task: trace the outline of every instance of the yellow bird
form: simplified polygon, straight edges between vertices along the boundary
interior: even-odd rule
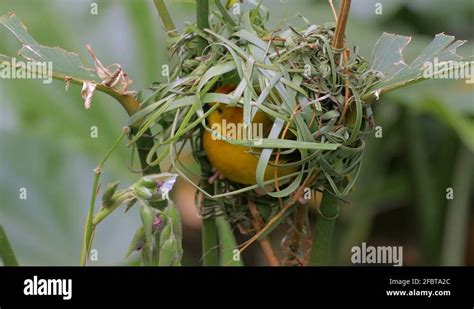
[[[209,161],[219,174],[228,179],[235,182],[246,185],[252,185],[256,184],[256,172],[258,161],[258,155],[254,154],[259,150],[246,146],[234,145],[213,136],[211,132],[205,130],[203,136],[203,147]],[[232,126],[236,128],[242,127],[243,121],[243,109],[237,106],[232,107],[222,104],[218,108],[209,115],[207,119],[207,123],[210,128],[214,127],[221,128],[219,133],[223,136],[229,138],[229,133],[224,127]],[[255,115],[252,124],[261,124],[263,128],[263,137],[267,137],[272,126],[273,122],[265,113],[258,111]],[[296,172],[299,168],[279,167],[277,173],[279,177],[283,176]],[[266,169],[264,179],[269,180],[273,179],[276,167],[269,164]],[[221,93],[230,93],[235,87],[227,85],[217,88],[216,92]],[[285,162],[280,159],[279,164]]]

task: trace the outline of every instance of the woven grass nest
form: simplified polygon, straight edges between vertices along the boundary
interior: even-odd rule
[[[232,16],[223,9],[210,13],[210,29],[200,30],[193,24],[187,24],[182,31],[170,39],[168,47],[171,67],[167,82],[154,84],[149,90],[140,94],[141,110],[131,118],[131,123],[141,123],[141,128],[134,140],[136,140],[150,127],[155,137],[155,145],[148,155],[148,164],[157,165],[165,158],[171,160],[173,167],[180,176],[192,183],[200,193],[209,198],[208,206],[213,205],[224,211],[231,222],[248,225],[248,197],[252,196],[264,218],[268,220],[285,204],[294,202],[303,188],[329,192],[338,197],[343,197],[350,191],[359,173],[365,146],[365,138],[375,125],[370,105],[361,101],[367,90],[377,79],[377,73],[368,69],[368,62],[358,55],[357,48],[334,49],[333,44],[335,22],[316,26],[303,17],[295,21],[301,26],[281,25],[274,29],[268,29],[269,13],[263,6],[252,6],[239,16]],[[201,138],[203,130],[211,130],[206,123],[206,118],[215,108],[214,102],[243,108],[244,123],[249,123],[258,109],[274,121],[272,131],[275,135],[264,138],[261,146],[252,140],[226,140],[230,143],[245,145],[259,158],[256,185],[246,186],[221,178],[213,186],[211,194],[202,188],[208,185],[207,177],[212,174],[210,165],[202,148]],[[264,181],[263,172],[276,156],[297,154],[298,160],[279,164],[295,166],[299,171],[276,180]],[[178,159],[180,151],[190,146],[196,160],[201,163],[202,175],[194,175]],[[216,87],[231,83],[237,87],[230,93],[215,93]],[[206,39],[207,46],[202,55],[197,53],[196,36]],[[285,130],[292,133],[293,139],[283,139],[278,135]],[[256,187],[267,194],[256,194]],[[200,176],[201,182],[195,182],[196,176]]]

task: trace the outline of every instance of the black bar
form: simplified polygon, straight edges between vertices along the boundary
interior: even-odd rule
[[[474,299],[474,267],[351,267],[291,268],[216,268],[191,267],[171,268],[117,267],[0,267],[0,308],[6,309],[10,308],[9,304],[56,304],[62,307],[75,304],[136,304],[143,303],[168,304],[228,303],[233,304],[268,304],[273,303],[293,305],[297,303],[320,304],[403,304],[438,305],[459,304],[473,309]],[[70,300],[64,300],[62,296],[24,296],[25,280],[32,279],[35,275],[39,279],[72,279],[72,296]],[[450,296],[387,296],[387,292],[392,290],[417,291],[449,291]],[[403,280],[410,280],[406,286],[402,286]],[[417,285],[413,279],[420,280]]]

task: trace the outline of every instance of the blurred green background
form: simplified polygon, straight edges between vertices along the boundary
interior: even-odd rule
[[[370,137],[362,173],[342,210],[337,224],[333,252],[333,265],[350,265],[350,248],[365,241],[370,244],[404,246],[404,265],[474,265],[473,157],[474,143],[474,85],[460,80],[430,80],[393,93],[384,94],[374,105],[377,124],[383,128],[383,138]],[[127,123],[127,116],[113,99],[101,93],[95,95],[92,110],[84,110],[79,87],[72,85],[67,93],[62,82],[46,85],[34,80],[0,80],[0,223],[5,227],[21,265],[78,265],[83,225],[86,216],[95,167]],[[92,65],[84,45],[90,44],[104,64],[120,63],[134,81],[133,88],[139,90],[161,79],[161,65],[166,62],[165,36],[151,0],[93,1],[61,0],[36,1],[32,0],[6,0],[0,2],[0,15],[15,12],[39,43],[78,52],[83,60]],[[349,44],[358,46],[362,55],[369,59],[372,48],[383,31],[413,36],[413,40],[406,50],[405,59],[408,63],[430,42],[436,33],[444,32],[469,41],[459,52],[465,56],[474,54],[474,2],[470,0],[447,1],[439,0],[358,0],[353,2],[347,32]],[[90,265],[122,265],[134,263],[134,258],[124,261],[124,255],[135,230],[140,224],[138,215],[133,208],[128,214],[117,212],[98,228],[93,248],[98,250],[98,259]],[[296,16],[300,13],[316,24],[334,20],[328,2],[323,0],[268,0],[263,3],[269,7],[276,25],[283,17],[288,24],[299,24]],[[175,193],[185,224],[184,265],[199,264],[200,254],[199,222],[194,211],[192,191],[182,182]],[[109,160],[102,176],[102,184],[118,179],[124,187],[139,177],[130,164],[131,151],[122,145]],[[178,26],[194,19],[194,1],[168,0],[167,4]],[[0,28],[0,54],[13,55],[20,45],[5,28]],[[245,257],[247,264],[263,264],[258,252],[251,251]],[[90,138],[91,126],[98,126],[98,138]],[[454,188],[454,200],[446,199],[447,188]],[[27,188],[27,200],[19,199],[21,188]],[[98,4],[98,15],[91,15],[92,2]],[[382,15],[375,15],[377,3],[382,3]],[[275,237],[276,247],[279,243],[277,230]]]

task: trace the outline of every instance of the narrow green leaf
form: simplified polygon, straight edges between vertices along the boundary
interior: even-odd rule
[[[240,256],[240,253],[235,253],[238,248],[232,229],[229,223],[224,216],[220,216],[216,218],[216,222],[218,234],[220,241],[220,266],[244,266]]]
[[[4,266],[17,266],[19,265],[13,250],[8,239],[5,231],[2,225],[0,225],[0,257],[3,262]]]
[[[128,248],[126,253],[125,258],[128,258],[130,255],[132,253],[138,249],[139,247],[143,246],[145,239],[145,231],[143,227],[144,226],[140,226],[135,233],[133,238]]]
[[[469,203],[472,185],[472,174],[474,166],[473,153],[465,147],[461,146],[454,175],[452,187],[454,198],[448,201],[446,217],[444,227],[444,234],[442,256],[442,264],[448,266],[464,266],[465,252],[468,247],[469,221],[470,203]]]

